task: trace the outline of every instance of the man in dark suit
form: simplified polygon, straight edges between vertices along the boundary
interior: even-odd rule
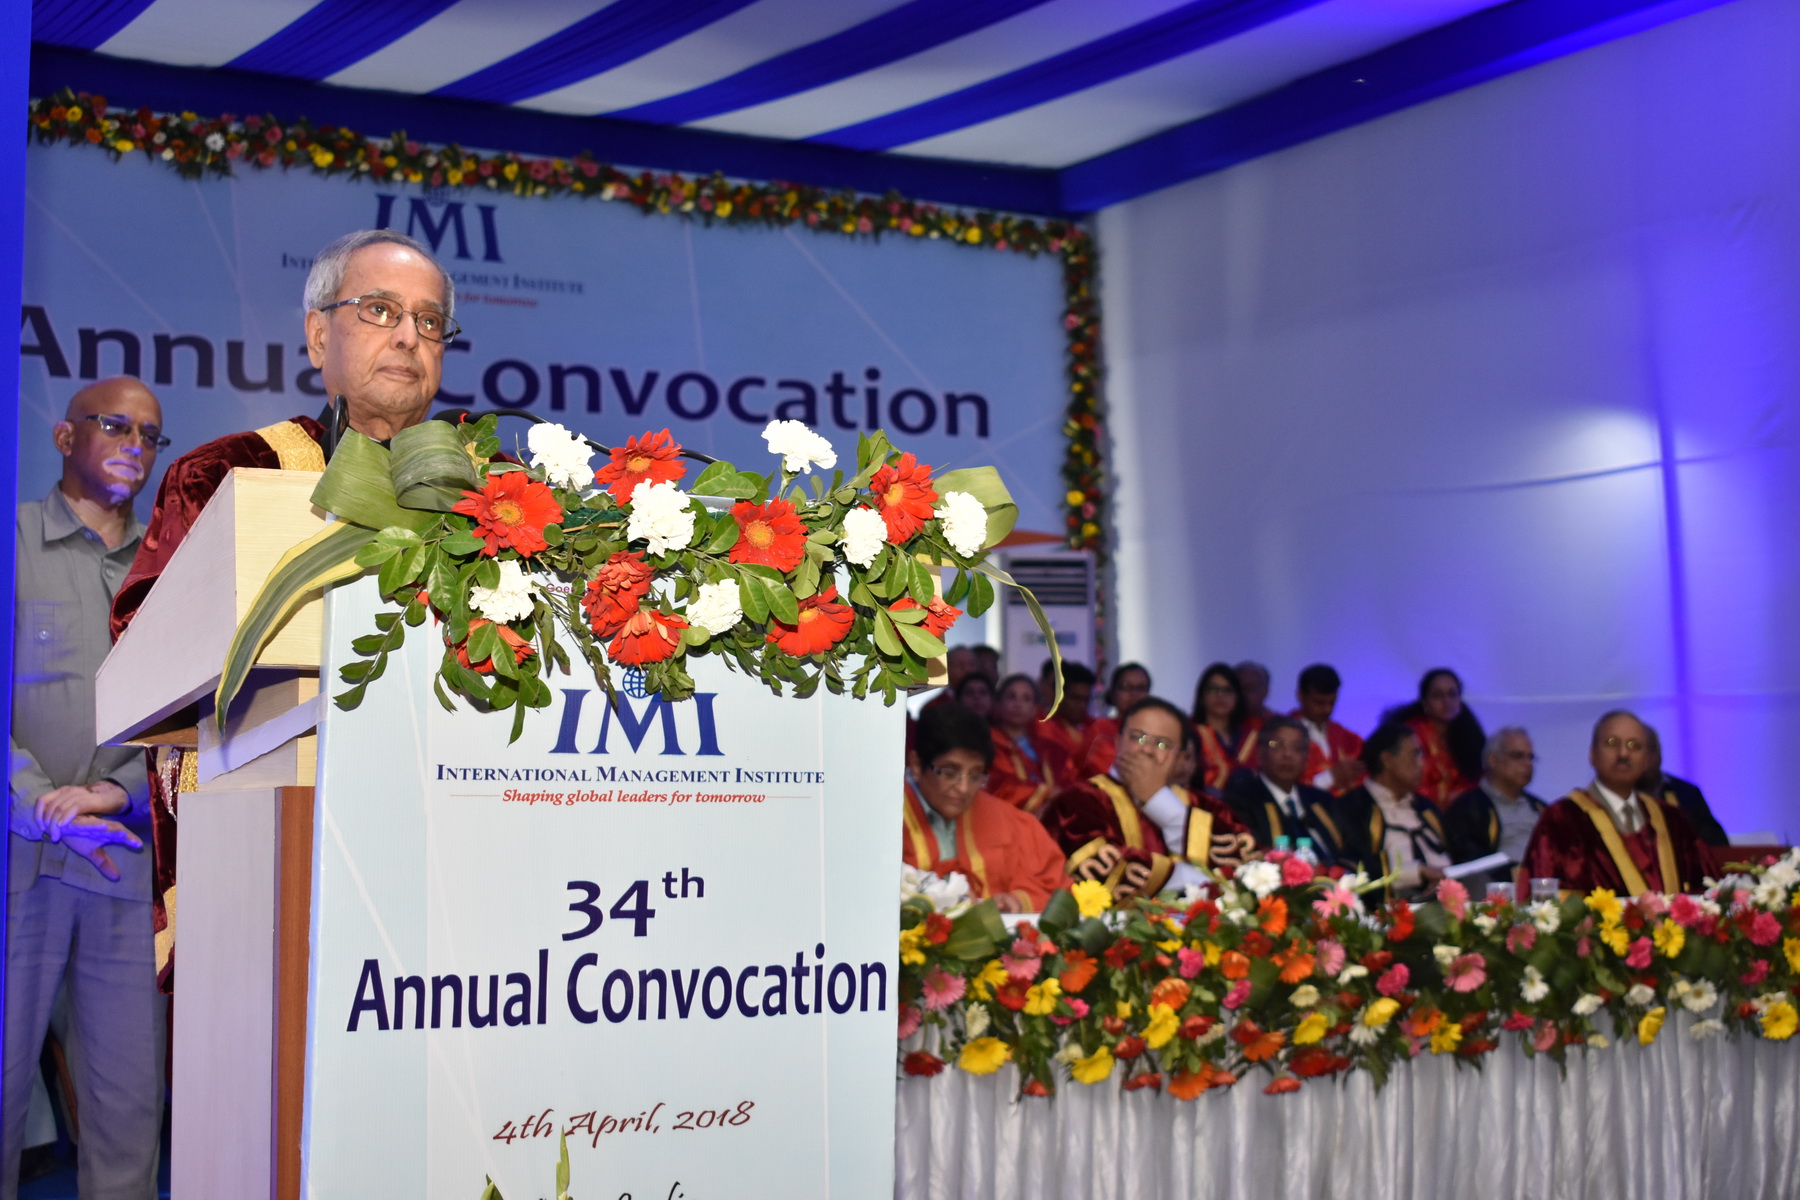
[[[1259,769],[1243,768],[1233,774],[1223,797],[1251,831],[1259,848],[1270,849],[1278,837],[1287,837],[1296,848],[1300,838],[1309,838],[1321,863],[1355,870],[1371,857],[1365,818],[1347,825],[1335,796],[1301,781],[1311,740],[1301,723],[1286,716],[1270,716],[1260,732]]]
[[[1466,862],[1498,852],[1505,853],[1514,864],[1521,862],[1532,831],[1547,802],[1527,790],[1534,777],[1536,756],[1529,735],[1521,727],[1504,727],[1488,737],[1483,756],[1484,771],[1478,786],[1458,795],[1444,815],[1443,820],[1447,850],[1453,862]],[[1513,867],[1496,868],[1485,877],[1493,882],[1512,882]]]
[[[1728,836],[1711,811],[1703,793],[1695,783],[1664,772],[1659,734],[1653,727],[1646,726],[1649,737],[1649,766],[1639,786],[1641,791],[1663,801],[1665,805],[1679,810],[1702,842],[1712,846],[1730,845]]]

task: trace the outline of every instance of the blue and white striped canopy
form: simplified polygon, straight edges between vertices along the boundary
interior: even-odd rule
[[[1061,168],[1105,153],[1494,6],[1497,0],[34,0],[33,37],[41,43],[178,66],[229,67],[306,81],[491,102],[564,114],[591,115],[857,149],[1040,168]]]

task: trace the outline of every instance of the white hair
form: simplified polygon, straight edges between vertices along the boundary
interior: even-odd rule
[[[414,239],[389,229],[367,229],[344,235],[325,247],[315,259],[306,279],[303,302],[308,311],[320,309],[334,302],[342,285],[350,257],[359,250],[369,246],[387,243],[401,246],[420,255],[437,268],[443,281],[443,304],[445,315],[453,319],[455,298],[453,281],[429,249]]]
[[[1505,726],[1496,730],[1488,737],[1484,746],[1482,760],[1484,764],[1488,762],[1501,751],[1506,739],[1515,736],[1524,737],[1529,741],[1528,731],[1520,726]]]

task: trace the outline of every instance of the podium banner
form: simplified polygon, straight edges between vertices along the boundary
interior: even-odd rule
[[[698,694],[670,704],[625,673],[615,709],[585,671],[551,678],[557,699],[509,746],[510,717],[442,708],[430,684],[441,646],[429,627],[414,631],[355,711],[332,710],[320,731],[304,1154],[305,1194],[477,1197],[490,1176],[509,1200],[549,1195],[561,1135],[568,1135],[573,1194],[612,1197],[885,1197],[892,1194],[896,980],[897,780],[903,751],[903,708],[823,694],[795,700],[708,659],[693,662]],[[380,605],[373,578],[328,593],[324,677],[331,684]]]

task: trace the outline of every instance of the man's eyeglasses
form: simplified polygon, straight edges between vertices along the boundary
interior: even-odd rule
[[[383,328],[396,328],[404,316],[412,315],[419,337],[447,345],[461,332],[460,327],[446,315],[435,310],[407,310],[391,299],[373,295],[347,299],[323,306],[318,311],[325,312],[347,305],[355,306],[356,315],[364,322]]]
[[[1152,748],[1157,753],[1164,753],[1174,748],[1175,743],[1166,739],[1154,737],[1146,732],[1136,731],[1127,731],[1124,735],[1125,740],[1131,744],[1143,748]]]
[[[149,423],[134,425],[132,421],[122,415],[100,414],[87,414],[76,419],[95,422],[108,437],[115,440],[120,440],[135,432],[143,446],[160,449],[171,445],[171,439],[163,435],[159,426]]]
[[[1609,750],[1617,750],[1622,747],[1629,752],[1634,752],[1647,748],[1645,743],[1636,739],[1622,739],[1616,736],[1612,736],[1603,740],[1602,745]]]
[[[984,770],[974,769],[965,772],[952,765],[934,765],[928,769],[939,780],[946,785],[955,786],[961,782],[976,787],[985,782],[988,773]]]

